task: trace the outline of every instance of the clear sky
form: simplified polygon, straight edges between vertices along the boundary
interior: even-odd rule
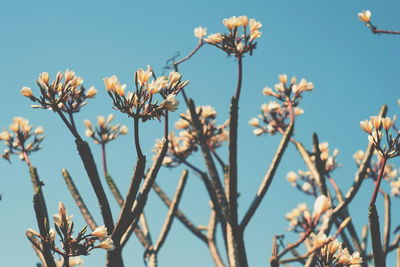
[[[359,121],[377,113],[381,104],[389,104],[389,114],[398,114],[400,37],[372,35],[356,16],[359,11],[369,8],[372,12],[372,20],[379,28],[400,30],[399,1],[313,1],[309,0],[277,1],[107,1],[3,1],[0,11],[0,33],[2,37],[0,55],[1,90],[0,107],[0,128],[8,127],[15,115],[27,117],[33,125],[43,125],[47,136],[41,151],[33,155],[32,159],[46,185],[44,189],[49,213],[56,213],[58,201],[63,201],[74,218],[77,228],[84,223],[67,190],[61,176],[61,168],[68,168],[97,220],[101,222],[95,198],[79,158],[71,135],[58,117],[50,111],[32,110],[28,100],[20,96],[19,91],[23,85],[36,89],[35,82],[40,72],[47,71],[53,76],[60,70],[71,69],[84,78],[86,87],[94,85],[100,92],[77,117],[82,133],[84,129],[82,121],[87,118],[94,120],[97,115],[116,114],[116,119],[132,128],[132,123],[123,115],[112,109],[111,102],[104,89],[102,78],[115,74],[132,89],[134,71],[150,64],[158,74],[167,60],[178,51],[184,56],[195,47],[197,40],[193,35],[193,29],[198,26],[206,27],[210,33],[224,30],[222,19],[234,15],[246,15],[262,22],[262,36],[252,57],[244,58],[244,75],[240,114],[239,162],[240,216],[248,206],[267,168],[279,141],[278,137],[255,137],[247,121],[258,113],[260,104],[269,100],[260,93],[265,85],[273,86],[277,81],[277,76],[283,73],[312,81],[316,90],[305,95],[301,106],[306,112],[298,119],[295,137],[310,147],[312,132],[318,132],[321,141],[328,141],[331,147],[340,149],[339,161],[344,166],[333,174],[345,192],[352,182],[356,168],[352,156],[355,151],[367,147],[367,136],[359,128]],[[25,229],[37,227],[32,207],[32,190],[26,166],[13,157],[11,166],[5,161],[0,161],[0,192],[4,195],[0,205],[1,222],[0,233],[0,251],[2,266],[33,266],[38,261],[25,236]],[[290,147],[277,173],[271,188],[245,234],[250,266],[266,266],[270,255],[272,235],[286,233],[287,223],[283,216],[300,202],[313,203],[312,199],[294,190],[284,178],[289,170],[306,169],[294,148]],[[210,104],[218,110],[220,123],[226,120],[230,97],[234,91],[236,80],[236,63],[214,47],[207,46],[179,68],[184,78],[191,81],[186,91],[200,104]],[[160,266],[213,266],[208,251],[204,245],[176,221],[159,257]],[[130,135],[109,144],[109,170],[125,194],[135,159],[132,139]],[[208,210],[206,194],[198,178],[191,174],[180,208],[197,224],[207,224]],[[367,223],[367,204],[373,188],[371,181],[366,181],[351,208],[353,219],[358,227]],[[146,208],[154,240],[158,235],[166,210],[157,197],[152,194]],[[143,148],[149,157],[155,139],[163,134],[159,122],[148,122],[142,132]],[[142,255],[143,249],[133,237],[131,243],[125,247],[126,262],[131,266],[143,266]],[[180,167],[175,170],[163,170],[157,181],[172,195],[181,171]],[[102,266],[104,252],[94,251],[93,255],[85,258],[86,266]],[[400,219],[399,213],[393,212],[393,225],[398,226]],[[191,160],[203,169],[203,163],[198,156]],[[99,148],[91,144],[100,165]],[[117,206],[109,195],[116,216]],[[394,209],[398,210],[399,200],[394,199]],[[295,241],[294,237],[288,234],[286,241]],[[220,152],[226,159],[226,149]],[[380,213],[382,199],[378,198]],[[184,112],[183,104],[179,111]]]

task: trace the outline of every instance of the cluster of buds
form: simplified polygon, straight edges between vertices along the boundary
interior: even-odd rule
[[[290,183],[293,187],[295,187],[302,192],[308,195],[311,195],[316,197],[318,193],[318,183],[311,173],[310,171],[306,171],[298,170],[298,172],[291,171],[287,174],[286,178]]]
[[[392,196],[400,196],[400,178],[398,178],[398,171],[395,165],[386,162],[385,168],[382,174],[383,179],[390,183],[391,191]],[[374,157],[371,161],[366,173],[365,178],[370,178],[376,181],[379,173],[382,160],[383,160],[375,150],[374,153]],[[353,156],[356,162],[357,166],[359,166],[364,158],[365,152],[359,149]]]
[[[286,218],[289,222],[290,228],[289,226],[289,231],[292,231],[300,233],[307,231],[313,230],[320,220],[320,217],[330,208],[330,204],[328,198],[324,195],[319,195],[315,200],[313,209],[314,209],[312,216],[305,203],[300,203],[297,207],[290,212],[286,214]]]
[[[106,118],[102,116],[98,116],[97,119],[98,126],[93,127],[91,122],[89,120],[85,120],[84,123],[87,128],[85,132],[86,136],[92,138],[96,144],[104,145],[110,141],[114,140],[120,135],[126,135],[128,131],[127,126],[119,124],[113,125],[110,124],[114,117],[112,113]]]
[[[328,174],[333,171],[337,168],[341,166],[337,161],[336,159],[339,154],[339,151],[336,147],[333,151],[331,156],[329,148],[329,144],[328,142],[324,142],[319,144],[319,149],[321,153],[320,156],[322,166],[327,174]],[[315,155],[310,158],[314,161],[315,161]]]
[[[400,142],[399,140],[400,136],[400,132],[397,130],[394,138],[391,131],[394,125],[394,121],[389,117],[383,118],[380,116],[371,116],[369,120],[365,120],[360,122],[360,128],[369,134],[368,140],[373,143],[375,148],[378,152],[380,156],[386,159],[396,157],[400,155]],[[382,145],[383,137],[383,131],[385,134],[386,144]],[[382,127],[384,131],[381,130]]]
[[[197,146],[199,143],[198,136],[189,111],[180,115],[182,117],[175,123],[175,127],[180,133],[176,136],[173,132],[169,137],[169,148],[164,161],[165,165],[171,167],[175,167],[185,160],[192,152],[197,151]],[[212,151],[214,151],[223,145],[224,142],[228,139],[227,122],[221,125],[217,125],[216,120],[217,112],[210,106],[199,106],[195,109],[203,130],[203,135],[206,141],[208,148]],[[157,142],[155,146],[155,150],[156,152],[160,142]]]
[[[41,148],[40,145],[43,140],[45,136],[43,134],[44,131],[42,127],[38,127],[33,130],[33,126],[29,125],[29,121],[21,117],[13,117],[13,123],[9,127],[9,131],[5,130],[5,131],[0,132],[0,140],[3,140],[7,148],[4,151],[2,155],[3,158],[9,161],[11,154],[18,155],[21,160],[27,160],[27,156],[31,153],[37,151]]]
[[[135,72],[134,78],[136,89],[134,92],[125,92],[126,85],[120,83],[115,75],[104,78],[105,87],[114,104],[115,108],[131,117],[140,118],[144,121],[155,118],[160,119],[160,117],[165,115],[165,111],[173,111],[177,110],[179,102],[175,97],[188,83],[188,81],[182,81],[182,77],[180,73],[172,71],[168,76],[161,76],[156,78],[151,68],[149,66],[146,70],[140,69]],[[163,100],[159,104],[157,99],[154,99],[157,94],[161,96]]]
[[[239,57],[246,53],[252,54],[253,49],[255,49],[257,43],[254,41],[262,36],[260,31],[262,24],[254,19],[250,19],[246,16],[238,16],[240,17],[232,16],[234,17],[227,18],[222,21],[224,25],[230,32],[222,34],[220,33],[215,33],[210,35],[203,40],[207,43],[215,46],[221,49],[229,55],[233,55]],[[200,35],[202,39],[206,34],[205,29],[201,28],[202,27],[196,28],[195,30],[195,34],[198,39]],[[199,28],[200,28],[204,31],[200,31]],[[197,36],[196,34],[196,30],[197,29]]]
[[[297,85],[295,76],[291,78],[290,84],[287,84],[288,79],[287,75],[283,74],[278,76],[280,83],[275,85],[275,91],[271,88],[267,87],[263,89],[263,94],[266,96],[273,96],[277,101],[272,101],[262,104],[261,109],[261,114],[258,115],[258,118],[252,118],[249,122],[250,125],[254,127],[253,133],[258,136],[265,133],[274,134],[278,131],[282,133],[285,131],[290,122],[294,120],[294,117],[303,114],[304,110],[298,107],[302,97],[302,93],[306,91],[310,91],[314,89],[313,83],[307,81],[303,78]]]
[[[82,78],[76,76],[74,71],[66,70],[64,73],[58,72],[54,81],[50,82],[49,74],[46,72],[41,73],[37,81],[38,87],[39,85],[41,95],[37,97],[33,95],[32,90],[28,87],[23,87],[20,93],[24,96],[29,98],[34,102],[41,104],[39,105],[32,105],[33,108],[40,108],[52,110],[61,110],[70,114],[75,113],[80,111],[80,108],[87,104],[86,100],[94,97],[97,93],[96,88],[91,87],[87,90],[82,86],[83,82]]]
[[[355,252],[351,255],[347,248],[343,248],[342,243],[335,239],[329,238],[324,234],[312,235],[313,241],[313,245],[312,250],[316,250],[316,258],[318,266],[343,267],[362,267],[363,260],[359,252]]]
[[[82,255],[89,255],[90,251],[97,248],[101,248],[109,251],[114,250],[115,246],[111,238],[108,234],[106,226],[99,226],[91,234],[86,234],[87,230],[87,225],[78,233],[76,237],[73,236],[74,224],[72,221],[72,216],[68,216],[67,210],[61,201],[58,208],[59,212],[53,216],[55,230],[51,228],[46,236],[43,236],[34,230],[29,229],[26,234],[28,238],[36,248],[42,251],[43,249],[42,245],[45,244],[55,253],[63,257],[74,257]],[[61,248],[57,247],[56,242],[56,232],[59,236],[62,244]]]

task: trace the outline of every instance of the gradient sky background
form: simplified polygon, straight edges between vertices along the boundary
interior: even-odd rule
[[[355,151],[367,147],[367,135],[359,129],[359,121],[377,113],[381,104],[388,104],[390,115],[398,113],[400,38],[396,36],[373,35],[357,18],[357,12],[369,8],[373,14],[372,21],[381,28],[399,30],[400,1],[176,1],[33,1],[6,1],[2,3],[0,22],[0,35],[2,39],[0,54],[1,89],[3,94],[0,100],[0,129],[8,127],[15,115],[27,117],[33,125],[43,125],[47,135],[41,151],[33,155],[32,159],[46,185],[44,190],[50,215],[57,212],[57,202],[62,200],[74,218],[76,227],[84,226],[83,221],[61,177],[61,168],[68,168],[99,224],[101,222],[95,198],[75,148],[74,140],[59,118],[50,111],[32,110],[28,100],[20,96],[19,91],[23,85],[37,90],[35,82],[40,72],[47,71],[54,77],[57,71],[71,69],[84,78],[86,87],[95,86],[100,92],[76,118],[82,133],[84,129],[82,121],[87,118],[94,120],[97,115],[116,114],[116,120],[132,126],[130,121],[124,115],[112,110],[111,101],[105,92],[102,78],[115,74],[132,89],[134,71],[150,64],[158,74],[167,60],[178,50],[184,56],[193,49],[197,41],[192,30],[199,25],[208,28],[208,34],[224,30],[221,19],[234,15],[246,15],[262,22],[262,37],[253,56],[244,58],[244,76],[240,112],[239,166],[240,216],[247,209],[270,162],[280,137],[255,137],[247,121],[258,113],[260,104],[269,100],[260,93],[265,85],[273,86],[277,81],[277,75],[284,73],[312,81],[316,91],[306,93],[301,105],[305,112],[298,120],[295,137],[309,147],[312,132],[317,131],[321,141],[328,141],[331,148],[340,148],[339,162],[344,165],[333,174],[337,182],[346,192],[352,182],[356,168],[352,156]],[[0,192],[4,195],[0,205],[1,222],[0,233],[0,251],[2,266],[34,266],[38,260],[24,234],[27,228],[37,228],[32,205],[32,190],[26,166],[14,157],[10,166],[6,161],[0,161]],[[294,147],[290,146],[277,173],[270,190],[245,234],[250,266],[266,266],[270,255],[272,235],[285,233],[288,225],[283,216],[301,201],[312,205],[313,200],[292,188],[285,178],[287,171],[306,168]],[[206,46],[189,61],[179,68],[184,78],[190,80],[187,92],[200,104],[210,104],[218,110],[220,123],[226,120],[229,101],[236,84],[236,62],[214,47]],[[176,220],[169,237],[159,255],[160,266],[213,266],[207,248]],[[110,171],[124,193],[128,185],[135,158],[132,139],[130,134],[108,145]],[[197,177],[191,174],[180,207],[197,224],[207,224],[209,212],[205,190]],[[358,228],[367,223],[367,204],[373,189],[372,181],[366,181],[351,207],[353,219]],[[156,240],[167,210],[155,195],[151,194],[146,210],[153,236]],[[142,129],[142,148],[150,158],[154,140],[162,135],[161,126],[158,122],[148,122]],[[144,266],[142,259],[143,247],[133,238],[124,250],[127,266]],[[169,194],[173,194],[181,168],[163,171],[157,180]],[[93,251],[92,255],[84,259],[87,267],[102,266],[105,252]],[[393,200],[393,227],[399,225],[398,199]],[[99,148],[91,143],[96,159],[100,160]],[[198,156],[190,160],[203,168],[203,163]],[[117,207],[110,194],[110,201],[117,217]],[[296,238],[289,234],[286,241],[293,242]],[[380,196],[378,209],[382,213],[382,200]],[[391,254],[389,267],[395,265]],[[226,159],[226,149],[220,152]],[[181,104],[180,113],[185,110]]]

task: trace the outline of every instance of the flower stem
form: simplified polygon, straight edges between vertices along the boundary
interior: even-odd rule
[[[383,157],[381,163],[378,178],[375,188],[375,189],[372,196],[369,207],[371,207],[375,205],[376,200],[378,192],[379,192],[380,184],[382,180],[386,164],[387,160],[385,157]]]

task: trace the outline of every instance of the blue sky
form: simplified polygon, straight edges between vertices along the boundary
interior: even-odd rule
[[[68,168],[97,220],[101,221],[95,199],[75,148],[73,138],[57,116],[49,111],[31,110],[29,101],[19,95],[20,87],[27,86],[36,89],[35,82],[40,72],[47,71],[54,76],[57,71],[71,69],[84,78],[86,86],[95,86],[100,92],[76,118],[83,133],[83,120],[87,118],[94,120],[97,115],[115,114],[117,120],[132,128],[132,123],[123,115],[112,109],[111,102],[104,89],[102,78],[115,74],[132,88],[134,71],[150,64],[158,74],[166,62],[177,50],[184,56],[195,47],[197,41],[192,30],[198,26],[206,27],[209,33],[223,31],[222,19],[234,15],[246,15],[263,22],[262,35],[253,57],[244,58],[244,75],[240,114],[239,163],[240,215],[247,208],[267,168],[279,141],[279,137],[254,137],[246,121],[258,113],[260,105],[270,99],[261,94],[262,87],[276,84],[278,75],[283,73],[312,81],[316,90],[305,95],[301,105],[305,112],[298,120],[295,137],[310,147],[312,132],[317,132],[321,141],[329,141],[331,147],[340,149],[339,161],[344,166],[333,174],[337,182],[346,191],[353,179],[356,168],[352,156],[355,151],[367,147],[367,136],[359,128],[359,121],[377,113],[381,104],[387,104],[391,115],[398,113],[400,37],[372,35],[357,18],[357,13],[365,8],[372,11],[372,20],[379,28],[399,30],[398,12],[400,5],[397,1],[248,1],[156,1],[32,1],[8,1],[2,4],[0,20],[0,33],[3,38],[0,51],[0,72],[2,77],[0,105],[0,128],[8,127],[14,115],[25,116],[35,125],[43,125],[47,135],[41,151],[31,157],[46,185],[44,190],[50,214],[55,213],[58,201],[63,200],[73,217],[77,226],[84,224],[61,178],[61,168]],[[0,162],[0,191],[4,197],[0,204],[1,219],[0,235],[4,241],[0,243],[0,253],[4,266],[33,266],[37,259],[24,234],[26,228],[36,228],[32,205],[32,190],[26,166],[15,157],[10,165],[5,161]],[[289,170],[306,169],[294,148],[290,147],[277,173],[271,188],[245,234],[250,266],[265,266],[270,254],[272,235],[285,233],[287,225],[283,215],[301,201],[312,205],[312,199],[297,192],[284,178]],[[236,84],[236,65],[233,59],[213,47],[206,46],[189,61],[179,68],[185,79],[191,80],[186,92],[200,104],[210,104],[218,110],[220,123],[226,121],[229,101]],[[212,266],[207,248],[176,221],[165,245],[159,255],[160,266]],[[124,193],[135,161],[133,142],[130,135],[109,144],[109,169]],[[183,199],[181,207],[196,224],[207,224],[208,216],[207,196],[198,178],[191,174]],[[367,224],[367,204],[373,188],[371,181],[366,181],[351,208],[355,225]],[[166,210],[155,195],[151,195],[146,209],[154,239],[158,236]],[[154,140],[162,135],[161,126],[156,122],[149,122],[142,128],[143,149],[150,158]],[[172,196],[181,168],[174,170],[163,170],[158,181]],[[142,266],[142,249],[135,239],[125,249],[127,263]],[[104,252],[95,251],[92,256],[85,258],[86,266],[100,266]],[[99,148],[91,143],[96,159],[100,160]],[[192,161],[203,168],[201,158],[194,156]],[[399,214],[393,214],[394,226],[399,224]],[[116,218],[117,207],[110,196]],[[287,241],[294,241],[293,236],[287,235]],[[178,112],[185,112],[183,104]],[[226,150],[222,149],[221,154],[226,157]],[[395,198],[394,207],[399,204]]]

